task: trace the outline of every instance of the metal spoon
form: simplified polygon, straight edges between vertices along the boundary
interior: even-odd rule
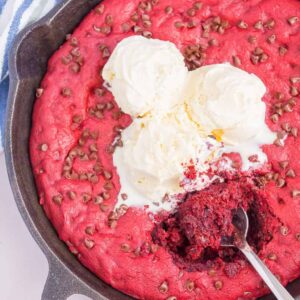
[[[283,286],[279,281],[255,253],[249,245],[246,240],[249,226],[249,222],[247,214],[244,209],[238,208],[233,216],[232,222],[236,229],[237,238],[229,237],[222,237],[221,245],[225,247],[237,247],[246,257],[276,297],[279,300],[294,300],[294,299]]]

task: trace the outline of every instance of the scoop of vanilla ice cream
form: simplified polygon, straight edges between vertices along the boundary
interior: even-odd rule
[[[274,140],[274,136],[265,123],[265,115],[266,107],[262,99],[266,91],[264,84],[258,77],[228,64],[216,64],[203,67],[189,73],[189,78],[186,92],[186,96],[188,109],[193,120],[203,129],[209,134],[216,132],[220,135],[221,140],[228,145],[237,145],[249,140],[256,142],[267,144]]]
[[[187,75],[188,71],[184,63],[184,58],[180,52],[173,43],[154,39],[148,39],[141,36],[132,36],[122,40],[117,46],[110,57],[103,70],[102,75],[106,82],[106,86],[110,89],[120,107],[124,112],[129,114],[134,117],[146,114],[150,111],[154,113],[162,113],[169,110],[178,103]]]
[[[124,145],[123,148],[117,150],[114,156],[114,162],[118,169],[125,168],[130,182],[149,199],[153,201],[159,201],[166,193],[173,194],[181,192],[180,181],[182,180],[184,171],[184,165],[196,161],[204,166],[205,162],[213,158],[213,154],[219,145],[214,144],[216,140],[211,139],[211,143],[201,135],[196,125],[191,122],[182,106],[170,113],[158,118],[150,116],[134,120],[132,124],[124,131],[122,137]]]

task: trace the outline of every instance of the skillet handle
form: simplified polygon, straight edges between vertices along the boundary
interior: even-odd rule
[[[49,260],[49,271],[41,298],[41,300],[65,300],[69,297],[75,294],[83,294],[87,296],[91,296],[85,285],[83,284],[73,275],[56,259],[51,257]]]

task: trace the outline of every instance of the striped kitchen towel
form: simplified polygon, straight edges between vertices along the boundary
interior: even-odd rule
[[[8,57],[15,35],[27,25],[37,20],[43,16],[57,4],[64,0],[0,0],[0,154],[3,149],[3,140],[4,120],[7,98],[9,84],[8,61]]]

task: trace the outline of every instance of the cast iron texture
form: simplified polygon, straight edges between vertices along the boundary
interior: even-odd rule
[[[6,126],[5,147],[6,162],[11,185],[17,205],[24,220],[32,235],[47,257],[49,264],[49,274],[42,297],[45,300],[63,300],[74,294],[83,294],[95,300],[120,300],[133,299],[108,286],[82,265],[68,250],[64,243],[60,240],[39,203],[29,158],[29,138],[31,126],[31,116],[35,98],[35,90],[38,86],[47,68],[47,61],[52,54],[63,42],[67,33],[71,32],[91,8],[98,4],[101,0],[66,0],[40,21],[30,26],[19,34],[12,50],[9,63],[10,71],[10,87]],[[300,280],[296,280],[289,288],[293,295],[300,299]],[[275,299],[270,296],[263,299]]]

